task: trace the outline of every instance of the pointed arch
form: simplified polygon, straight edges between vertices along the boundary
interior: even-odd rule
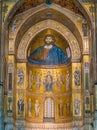
[[[27,52],[28,47],[34,37],[43,30],[47,29],[48,28],[52,29],[56,31],[62,35],[67,41],[71,49],[72,56],[72,60],[80,60],[81,56],[81,53],[80,48],[78,42],[75,37],[66,26],[62,25],[62,24],[57,22],[53,20],[45,20],[43,21],[38,23],[33,26],[26,32],[22,38],[22,39],[19,45],[17,52],[17,59],[20,60],[26,60]]]
[[[13,6],[10,11],[6,17],[4,24],[5,26],[7,23],[7,26],[10,22],[12,18],[15,14],[16,12],[25,1],[26,0],[18,0]],[[83,14],[86,18],[87,20],[88,22],[89,20],[89,24],[90,22],[92,27],[92,21],[90,16],[83,4],[80,0],[73,0],[73,1],[78,8]]]

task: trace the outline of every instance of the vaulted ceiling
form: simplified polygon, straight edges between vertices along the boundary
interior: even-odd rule
[[[20,7],[17,11],[16,14],[18,14],[28,10],[28,9],[32,9],[31,8],[41,4],[44,3],[48,5],[50,5],[54,3],[59,5],[72,11],[78,14],[81,14],[82,16],[82,14],[78,8],[76,6],[73,1],[74,0],[25,0],[25,1]]]

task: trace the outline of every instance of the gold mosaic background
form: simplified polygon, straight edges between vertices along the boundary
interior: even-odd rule
[[[57,32],[51,29],[46,29],[42,31],[42,32],[35,36],[33,40],[30,44],[28,51],[28,56],[29,54],[29,53],[34,51],[35,50],[39,47],[44,45],[44,39],[47,34],[49,34],[53,35],[55,39],[55,43],[54,44],[62,49],[65,53],[66,55],[66,48],[69,47],[69,46],[65,38],[62,37],[64,36],[60,36],[62,35]]]
[[[50,73],[50,74],[53,78],[53,93],[56,94],[60,94],[58,93],[62,94],[62,93],[71,91],[71,84],[69,89],[68,87],[67,91],[66,89],[66,75],[69,74],[70,80],[70,85],[71,83],[71,78],[72,80],[71,73],[71,66],[66,66],[63,68],[64,67],[60,68],[60,67],[55,69],[53,68],[54,69],[50,68],[32,68],[30,65],[28,73],[29,77],[29,80],[33,80],[32,81],[32,88],[29,88],[30,86],[30,81],[29,81],[28,89],[30,92],[39,93],[45,93],[43,92],[47,93],[44,88],[43,81],[48,74],[49,71]],[[40,89],[37,89],[36,84],[37,86],[37,81],[36,81],[37,79],[35,78],[39,77],[40,79]],[[58,87],[58,83],[60,83],[62,88],[61,89]],[[30,73],[32,73],[32,79],[30,79]],[[57,79],[60,78],[62,79]],[[50,93],[52,93],[51,91]]]

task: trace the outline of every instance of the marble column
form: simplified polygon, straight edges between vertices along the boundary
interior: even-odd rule
[[[94,103],[95,105],[94,110],[95,108],[94,117],[94,130],[97,130],[97,83],[95,83],[94,88],[95,86],[95,91],[94,96],[95,94],[95,102]]]
[[[95,103],[94,111],[95,109],[94,116],[94,130],[97,130],[97,4],[95,1],[95,44],[94,42],[95,46],[96,50],[95,48],[95,52],[94,59],[95,57],[95,61],[94,65],[95,63],[95,68],[94,69],[96,73],[94,73],[94,78],[95,76],[94,80],[95,78],[94,82],[95,82],[94,86],[95,98],[94,97],[95,102],[94,105]]]
[[[94,31],[93,34],[94,32],[93,39],[93,45],[94,59],[94,82],[97,82],[97,3],[95,3],[95,13],[94,11],[95,15],[94,27]]]
[[[3,104],[2,98],[3,100],[2,96],[3,98],[3,90],[2,92],[3,88],[2,90],[3,86],[3,82],[2,73],[3,61],[2,48],[2,38],[1,40],[2,36],[2,0],[0,0],[0,130],[3,130],[3,106],[2,108]]]

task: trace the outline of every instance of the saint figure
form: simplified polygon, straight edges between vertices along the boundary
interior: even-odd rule
[[[79,115],[80,113],[80,101],[77,96],[74,102],[74,111],[75,115]]]
[[[70,103],[68,101],[66,104],[66,114],[69,115],[70,113]]]
[[[79,69],[77,68],[76,67],[74,74],[74,80],[75,86],[80,86],[81,74]]]
[[[35,76],[36,89],[39,90],[41,85],[41,78],[40,73],[37,73]]]
[[[30,71],[29,78],[29,89],[32,89],[32,80],[33,78],[32,71]]]
[[[88,28],[87,23],[82,23],[82,27],[83,35],[86,36],[87,36],[88,32]]]
[[[57,76],[56,80],[56,84],[59,90],[60,88],[61,90],[63,83],[64,85],[64,76],[62,74],[58,73]]]
[[[40,109],[40,105],[38,100],[36,100],[35,103],[35,116],[38,117],[39,115]]]
[[[59,112],[59,116],[63,116],[64,112],[63,114],[64,110],[64,106],[62,101],[61,99],[58,105]]]
[[[20,99],[18,101],[18,114],[23,114],[24,110],[24,101],[21,96]]]
[[[19,69],[18,72],[18,86],[22,86],[24,82],[24,73],[22,69]]]
[[[32,113],[32,103],[31,99],[29,99],[28,104],[28,112],[30,116]]]
[[[49,70],[48,73],[45,77],[43,82],[45,86],[45,91],[49,92],[52,91],[53,91],[53,82],[54,84],[53,78]]]
[[[16,29],[18,25],[17,21],[15,21],[17,20],[13,21],[11,30],[11,34],[14,34],[16,31]]]
[[[54,44],[55,40],[53,36],[51,35],[46,35],[45,39],[44,40],[45,44],[37,49],[33,52],[32,52],[28,58],[28,61],[34,64],[49,65],[54,65],[65,64],[69,62],[69,59],[65,54],[62,49]]]
[[[70,86],[70,75],[67,71],[66,78],[66,90],[69,90]]]

